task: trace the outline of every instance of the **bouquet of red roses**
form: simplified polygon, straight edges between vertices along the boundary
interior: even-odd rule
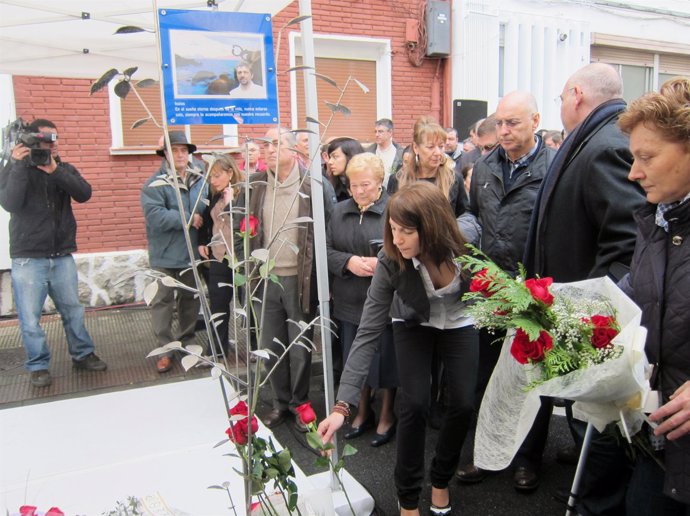
[[[458,259],[473,275],[469,293],[463,296],[477,327],[507,331],[501,353],[482,400],[477,426],[474,455],[476,466],[490,470],[500,470],[508,467],[531,427],[541,405],[540,396],[557,397],[573,401],[573,416],[590,423],[600,431],[613,421],[619,425],[622,435],[631,436],[639,430],[644,419],[642,408],[649,389],[647,360],[644,351],[646,330],[640,326],[641,311],[609,278],[605,277],[564,284],[554,284],[551,278],[527,278],[521,265],[519,277],[513,278],[475,248],[473,254]]]
[[[615,311],[608,299],[574,287],[562,286],[556,292],[552,278],[526,278],[524,269],[520,268],[520,275],[513,278],[480,252],[475,250],[476,256],[466,255],[459,259],[473,274],[469,291],[462,299],[470,302],[468,312],[473,316],[477,327],[493,330],[515,330],[510,349],[511,355],[522,365],[532,364],[533,385],[558,376],[615,358],[622,352],[622,348],[615,347],[612,342],[620,330]]]

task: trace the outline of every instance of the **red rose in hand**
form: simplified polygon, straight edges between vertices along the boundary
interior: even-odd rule
[[[534,279],[529,279],[525,281],[525,285],[534,299],[543,303],[547,306],[549,306],[554,302],[554,297],[549,290],[549,287],[553,284],[553,279],[549,277],[544,278]]]
[[[302,423],[308,425],[316,421],[316,415],[311,405],[309,401],[295,408],[299,416]]]
[[[35,515],[37,508],[36,506],[32,506],[24,505],[19,508],[20,516],[35,516]]]
[[[609,345],[613,339],[619,332],[615,318],[610,316],[595,315],[590,319],[594,327],[591,340],[593,347],[598,349],[603,348]]]
[[[258,228],[258,224],[259,222],[257,218],[250,214],[248,218],[249,220],[249,234],[250,238],[256,236]],[[247,230],[247,217],[242,217],[240,224],[239,232],[241,236],[244,236]]]
[[[527,364],[531,362],[538,362],[543,360],[545,351],[552,349],[553,345],[553,340],[550,334],[544,330],[540,331],[539,336],[536,341],[530,341],[529,337],[526,332],[518,328],[515,336],[511,345],[511,353],[516,360],[522,364]]]
[[[469,287],[470,292],[477,292],[481,293],[484,297],[491,297],[493,294],[489,289],[491,282],[491,278],[487,277],[488,271],[486,268],[481,270],[474,275]]]

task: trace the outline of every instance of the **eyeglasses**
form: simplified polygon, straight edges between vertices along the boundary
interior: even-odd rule
[[[482,153],[487,153],[493,150],[498,144],[498,142],[494,142],[494,143],[486,145],[478,145],[477,147],[480,151]]]
[[[499,128],[505,126],[508,128],[514,128],[518,126],[522,123],[522,120],[518,119],[510,119],[508,120],[496,120],[496,126]]]
[[[563,101],[563,94],[561,94],[554,98],[554,102],[558,105],[560,105]],[[567,90],[566,90],[565,94],[566,94],[574,90],[575,90],[576,87],[572,87]]]

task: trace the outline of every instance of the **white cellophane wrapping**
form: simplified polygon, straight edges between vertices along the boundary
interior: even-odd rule
[[[529,384],[539,376],[538,366],[524,365],[517,362],[510,352],[514,330],[509,331],[503,343],[500,356],[486,390],[480,409],[475,440],[474,461],[479,468],[490,470],[500,470],[508,467],[530,429],[540,406],[540,396],[552,396],[575,401],[572,409],[575,418],[591,423],[601,432],[607,424],[618,421],[623,435],[633,435],[639,430],[644,419],[641,408],[649,390],[647,376],[648,364],[644,350],[646,330],[640,326],[641,310],[608,278],[604,277],[570,283],[554,284],[552,291],[556,293],[564,287],[575,287],[597,296],[605,297],[614,309],[621,331],[611,342],[616,346],[623,346],[624,350],[617,358],[546,381],[528,391]]]

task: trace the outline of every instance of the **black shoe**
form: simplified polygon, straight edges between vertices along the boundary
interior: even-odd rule
[[[579,452],[578,448],[574,445],[562,448],[556,452],[556,461],[562,464],[577,465],[579,461]]]
[[[378,447],[388,443],[394,436],[396,432],[397,423],[394,423],[387,431],[382,434],[376,433],[374,438],[370,444],[373,447]]]
[[[515,489],[521,492],[530,492],[535,490],[539,485],[539,477],[536,470],[527,466],[520,466],[515,469],[514,476],[514,485]]]
[[[263,423],[270,429],[275,427],[279,425],[285,420],[286,412],[278,409],[274,409],[268,414],[262,418]]]
[[[35,387],[41,388],[50,386],[52,382],[52,378],[50,372],[46,368],[41,370],[31,371],[30,374],[30,383]]]
[[[299,414],[294,415],[295,426],[296,428],[299,432],[304,433],[308,433],[309,429],[306,424],[303,423],[300,418]]]
[[[351,427],[350,431],[344,434],[344,439],[353,439],[362,435],[368,430],[374,427],[375,423],[375,416],[372,410],[361,425],[357,427]]]
[[[84,370],[93,371],[103,371],[107,369],[107,364],[100,359],[95,353],[91,353],[80,360],[72,359],[73,365],[75,368]]]
[[[486,471],[479,468],[472,463],[460,467],[456,470],[455,475],[458,481],[462,483],[469,484],[473,484],[481,482],[485,479],[486,475]]]

